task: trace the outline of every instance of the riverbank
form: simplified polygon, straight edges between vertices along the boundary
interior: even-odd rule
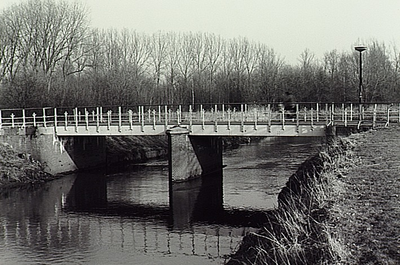
[[[353,135],[349,138],[356,143],[354,151],[357,155],[357,162],[343,174],[341,180],[343,187],[332,208],[330,222],[332,229],[337,233],[336,237],[341,238],[341,244],[346,250],[347,255],[343,257],[342,264],[400,264],[400,144],[400,126],[392,125],[387,128],[360,134]]]
[[[270,221],[257,233],[251,233],[244,238],[241,245],[228,264],[395,264],[400,264],[400,208],[399,204],[400,182],[398,171],[400,167],[400,127],[392,125],[392,127],[353,135],[346,138],[338,138],[322,149],[320,153],[305,162],[289,180],[286,186],[279,195],[279,208],[266,214]]]
[[[41,183],[55,178],[55,177],[45,172],[44,171],[42,165],[36,161],[33,161],[30,157],[16,152],[12,147],[12,146],[6,143],[0,143],[0,188],[6,188],[15,187],[28,184],[32,184]]]

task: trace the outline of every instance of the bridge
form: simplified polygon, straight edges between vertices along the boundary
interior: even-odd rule
[[[206,173],[220,170],[222,166],[222,144],[221,137],[232,136],[250,136],[270,137],[293,136],[326,136],[327,132],[334,133],[337,128],[358,130],[363,127],[372,128],[389,125],[394,122],[400,122],[400,104],[376,103],[295,103],[292,111],[287,111],[280,103],[248,104],[208,104],[184,106],[180,105],[159,106],[91,107],[24,109],[0,109],[0,140],[11,144],[20,151],[45,164],[46,170],[53,174],[104,164],[106,159],[105,136],[145,136],[168,135],[169,143],[169,159],[170,177],[172,181],[180,181]]]
[[[297,103],[293,112],[286,111],[280,104],[266,103],[268,104],[210,104],[182,106],[163,106],[101,107],[52,108],[32,109],[6,109],[0,110],[0,134],[4,128],[39,128],[43,131],[52,131],[58,136],[96,136],[141,135],[163,135],[170,129],[178,126],[188,129],[190,135],[197,136],[315,136],[324,136],[326,127],[331,126],[355,127],[365,126],[374,127],[400,121],[400,105],[386,104],[320,103]]]

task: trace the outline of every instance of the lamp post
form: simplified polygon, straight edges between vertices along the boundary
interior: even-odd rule
[[[362,99],[362,52],[366,50],[367,48],[363,46],[357,46],[356,45],[355,50],[359,52],[360,56],[359,57],[359,68],[360,66],[359,73],[359,89],[358,91],[359,103],[361,107]]]

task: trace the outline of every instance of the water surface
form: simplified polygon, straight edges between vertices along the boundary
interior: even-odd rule
[[[223,161],[226,166],[223,171],[223,177],[219,174],[170,187],[168,181],[168,167],[166,161],[153,161],[143,165],[131,167],[129,171],[115,174],[106,174],[99,172],[72,174],[38,186],[15,190],[3,191],[0,195],[0,264],[193,264],[224,264],[228,255],[235,251],[245,233],[256,230],[263,217],[262,211],[275,207],[277,203],[277,195],[289,177],[306,158],[315,153],[322,140],[315,138],[293,138],[266,139],[260,142],[225,151]]]

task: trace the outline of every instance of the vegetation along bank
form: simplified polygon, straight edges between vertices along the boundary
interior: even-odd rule
[[[279,207],[274,211],[267,213],[269,220],[259,232],[246,235],[238,250],[227,264],[390,264],[400,264],[400,178],[398,172],[400,165],[400,127],[394,127],[352,135],[346,138],[335,138],[315,156],[304,162],[291,177],[279,195]]]

